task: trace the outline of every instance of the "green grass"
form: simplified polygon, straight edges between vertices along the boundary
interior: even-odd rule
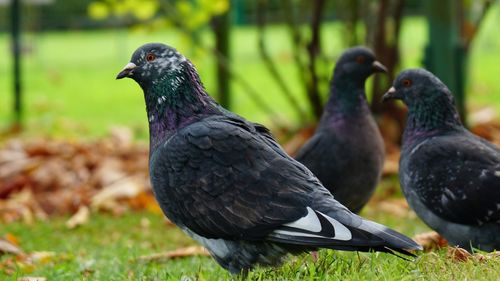
[[[136,260],[140,256],[163,252],[196,244],[175,226],[165,224],[163,216],[158,213],[144,212],[127,212],[121,216],[99,213],[92,214],[88,223],[74,229],[67,229],[65,225],[67,217],[58,217],[45,221],[39,221],[29,225],[19,222],[2,225],[0,237],[10,234],[18,238],[20,247],[27,253],[48,251],[56,254],[31,266],[27,266],[20,262],[11,274],[0,271],[0,280],[13,281],[22,276],[38,276],[45,277],[49,280],[230,280],[234,278],[219,266],[209,257],[193,257],[157,262],[144,262]],[[465,262],[454,261],[446,256],[446,248],[438,251],[426,253],[419,253],[416,259],[408,261],[389,254],[379,253],[360,253],[323,250],[319,251],[319,258],[315,263],[309,255],[290,256],[281,268],[258,268],[250,273],[247,280],[495,280],[500,269],[500,259],[490,259],[486,261],[471,259]],[[377,221],[411,237],[430,230],[416,216],[414,212],[396,212],[392,209],[382,208],[376,199],[385,197],[390,193],[393,199],[401,198],[396,177],[384,178],[373,199],[362,212],[361,216]],[[0,257],[0,264],[11,257],[5,255]]]
[[[56,252],[54,256],[32,266],[19,266],[11,276],[0,270],[0,280],[14,280],[23,276],[41,276],[51,280],[230,280],[232,277],[209,257],[193,257],[157,262],[137,262],[138,257],[191,245],[195,243],[176,227],[165,225],[162,215],[146,212],[131,212],[117,218],[108,214],[93,214],[89,223],[72,230],[66,228],[65,223],[66,218],[62,217],[43,222],[38,222],[28,226],[22,223],[12,223],[1,227],[0,236],[9,233],[19,238],[20,247],[27,252],[42,251]],[[319,259],[315,263],[307,253],[296,257],[290,256],[285,264],[279,268],[260,268],[250,273],[247,280],[495,280],[500,269],[500,259],[493,259],[486,261],[471,260],[464,262],[458,262],[446,257],[446,249],[439,251],[419,254],[415,260],[407,261],[388,254],[378,253],[358,253],[323,250],[319,252]],[[403,217],[396,217],[392,214],[376,209],[371,204],[362,214],[390,226],[410,236],[429,230],[411,213]],[[149,220],[149,226],[144,226],[144,220]],[[1,256],[0,263],[9,257]]]
[[[133,128],[140,138],[147,138],[147,125],[142,92],[132,80],[114,81],[115,75],[128,61],[132,52],[142,43],[154,41],[165,42],[174,46],[193,59],[209,92],[216,96],[214,76],[214,61],[208,53],[193,56],[193,49],[186,45],[179,34],[174,29],[151,33],[129,32],[122,30],[80,31],[38,33],[26,35],[24,39],[28,51],[24,57],[23,66],[25,94],[24,100],[27,125],[26,135],[48,135],[80,138],[103,136],[112,125],[125,125]],[[233,30],[232,48],[234,68],[275,110],[278,116],[270,116],[259,108],[246,94],[238,83],[233,83],[233,110],[252,120],[271,125],[271,120],[278,120],[283,123],[295,125],[305,120],[298,120],[265,68],[257,52],[257,30],[252,27],[238,27]],[[469,108],[491,106],[500,113],[500,86],[497,82],[500,62],[500,38],[497,34],[497,24],[500,19],[500,9],[497,4],[486,19],[473,48],[470,63]],[[302,103],[303,108],[308,109],[298,81],[297,69],[293,68],[290,42],[286,26],[270,26],[266,34],[268,48],[293,92]],[[425,18],[407,18],[402,29],[402,64],[404,68],[420,66],[427,35]],[[0,61],[0,128],[7,126],[12,117],[11,106],[11,57]],[[323,47],[332,62],[324,66],[331,70],[335,59],[344,47],[341,43],[342,29],[338,23],[325,24]],[[7,34],[0,34],[0,52],[7,54],[10,46]],[[212,39],[208,32],[202,32],[204,40],[211,43]]]

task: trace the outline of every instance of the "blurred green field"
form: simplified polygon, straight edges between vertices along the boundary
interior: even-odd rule
[[[215,65],[211,55],[206,53],[201,55],[186,44],[175,30],[148,33],[119,30],[76,31],[27,34],[24,39],[26,52],[23,63],[25,117],[27,128],[25,136],[44,135],[74,138],[96,137],[104,135],[113,125],[125,125],[133,128],[139,138],[147,138],[147,125],[142,93],[139,87],[131,80],[114,81],[115,75],[128,61],[132,52],[142,43],[157,41],[175,46],[194,61],[209,92],[216,97],[214,74]],[[257,107],[237,83],[233,83],[233,110],[249,119],[270,125],[271,118],[278,119],[282,123],[296,125],[299,121],[273,81],[266,71],[257,51],[257,30],[252,27],[235,27],[233,31],[232,49],[234,70],[241,76],[274,108],[278,116],[270,116]],[[469,102],[468,109],[475,110],[487,106],[493,107],[498,116],[500,109],[500,85],[497,81],[500,70],[500,38],[497,27],[500,22],[500,10],[497,4],[486,19],[473,48],[470,64]],[[288,80],[290,87],[302,103],[303,107],[307,108],[298,80],[297,70],[293,67],[290,42],[286,26],[270,26],[266,34],[268,47],[273,58],[278,62],[280,71]],[[402,32],[402,68],[421,66],[427,35],[425,18],[407,18],[404,22]],[[0,128],[5,128],[12,118],[11,105],[11,59],[8,55],[6,59],[0,60]],[[338,23],[325,24],[323,46],[328,56],[332,61],[329,68],[333,67],[335,59],[343,48],[341,44],[342,29]],[[6,55],[9,50],[9,36],[0,33],[0,51]],[[203,32],[202,36],[209,43],[212,39],[208,32]]]

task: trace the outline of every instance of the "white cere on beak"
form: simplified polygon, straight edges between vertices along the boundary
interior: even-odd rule
[[[131,62],[130,62],[126,64],[122,71],[125,70],[131,70],[135,68],[136,66],[137,65]]]

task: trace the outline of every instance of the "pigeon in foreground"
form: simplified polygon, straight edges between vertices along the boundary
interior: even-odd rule
[[[431,73],[422,69],[403,71],[395,80],[392,88],[384,95],[383,99],[401,99],[409,108],[407,123],[404,133],[399,172],[402,189],[406,198],[419,217],[430,227],[445,237],[450,243],[470,250],[473,247],[488,251],[495,249],[500,250],[500,149],[487,141],[469,132],[461,123],[452,95],[447,87]]]
[[[150,176],[155,196],[166,216],[185,232],[204,246],[221,266],[233,273],[246,272],[257,265],[270,266],[278,265],[287,253],[298,253],[322,247],[342,250],[396,252],[410,254],[408,250],[420,249],[419,245],[405,236],[376,223],[364,219],[352,213],[334,199],[309,170],[286,154],[265,127],[248,121],[218,105],[206,92],[192,63],[173,48],[159,43],[149,43],[134,52],[131,60],[118,75],[117,79],[128,77],[133,79],[143,88],[149,121],[150,137]]]
[[[372,74],[376,72],[387,72],[386,68],[379,62],[375,60],[375,56],[369,49],[362,47],[355,47],[349,49],[342,54],[336,65],[330,87],[330,97],[326,105],[322,116],[315,133],[312,137],[300,150],[295,158],[311,170],[338,201],[357,214],[370,199],[380,179],[385,155],[383,140],[366,100],[365,87],[365,81]]]

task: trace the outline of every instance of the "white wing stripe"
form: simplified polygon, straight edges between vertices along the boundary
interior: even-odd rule
[[[342,224],[336,220],[320,212],[317,213],[319,213],[325,217],[333,226],[335,230],[335,236],[332,238],[338,240],[347,241],[352,239],[352,234],[349,229],[348,229]]]
[[[321,224],[315,212],[309,207],[307,207],[307,211],[308,211],[307,215],[293,222],[285,224],[283,225],[286,226],[301,229],[313,232],[320,232],[321,230]]]
[[[276,230],[272,233],[276,234],[280,234],[292,236],[297,237],[310,237],[328,239],[332,239],[331,237],[327,237],[313,234],[297,232],[286,230]]]
[[[296,232],[292,230],[275,230],[274,233],[279,234],[301,237],[311,237],[347,241],[352,239],[352,234],[349,229],[342,224],[338,221],[331,217],[320,212],[316,212],[308,206],[307,209],[307,215],[293,222],[288,223],[283,225],[290,227],[318,233],[322,231],[321,223],[318,217],[317,213],[324,217],[333,227],[335,232],[335,236],[327,236],[319,235],[308,233]]]

